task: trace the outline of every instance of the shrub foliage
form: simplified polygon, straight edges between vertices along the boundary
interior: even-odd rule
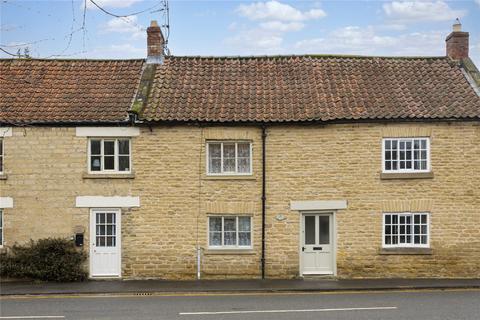
[[[86,254],[82,251],[77,249],[71,240],[59,238],[48,238],[35,241],[31,240],[27,245],[15,245],[8,251],[1,254],[0,259],[0,275],[4,277],[33,279],[47,281],[81,281],[87,279],[87,273],[84,268],[84,263],[86,260]]]

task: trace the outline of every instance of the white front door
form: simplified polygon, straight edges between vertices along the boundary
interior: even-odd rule
[[[121,277],[121,214],[119,209],[96,209],[91,211],[90,224],[90,277]]]
[[[334,256],[333,233],[333,214],[302,214],[302,223],[301,260],[302,274],[306,275],[311,274],[334,274]]]

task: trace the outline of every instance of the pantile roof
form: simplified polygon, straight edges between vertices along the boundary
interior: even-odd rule
[[[0,122],[13,123],[47,123],[116,122],[127,121],[127,115],[140,80],[144,60],[46,60],[24,59],[0,59]]]
[[[149,121],[201,121],[224,122],[276,122],[387,119],[421,119],[480,118],[480,99],[466,79],[457,63],[446,57],[422,57],[416,58],[333,56],[311,56],[255,57],[166,57],[163,64],[157,66],[154,79],[146,105],[140,114],[140,118]]]

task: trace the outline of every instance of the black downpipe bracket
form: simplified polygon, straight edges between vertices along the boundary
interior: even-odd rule
[[[261,262],[261,266],[262,280],[265,279],[265,239],[266,212],[266,141],[267,135],[266,130],[266,126],[262,124],[262,243]]]

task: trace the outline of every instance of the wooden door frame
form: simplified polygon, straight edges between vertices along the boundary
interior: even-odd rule
[[[89,215],[89,278],[95,278],[93,279],[102,278],[122,278],[122,244],[121,240],[122,236],[121,211],[121,208],[90,208]],[[93,251],[92,240],[96,235],[95,224],[95,218],[93,214],[97,212],[116,212],[116,228],[119,232],[116,235],[116,242],[118,250],[118,260],[119,274],[116,276],[92,276],[93,255]]]
[[[318,273],[318,275],[331,275],[335,277],[337,276],[337,233],[336,214],[335,210],[317,210],[313,211],[300,211],[299,218],[299,228],[298,247],[299,257],[298,255],[299,261],[299,276],[304,278],[303,269],[302,249],[303,243],[303,227],[304,216],[311,214],[317,215],[324,214],[330,214],[332,221],[332,236],[331,234],[332,242],[332,252],[333,274],[328,274]],[[312,275],[311,273],[307,275]]]

